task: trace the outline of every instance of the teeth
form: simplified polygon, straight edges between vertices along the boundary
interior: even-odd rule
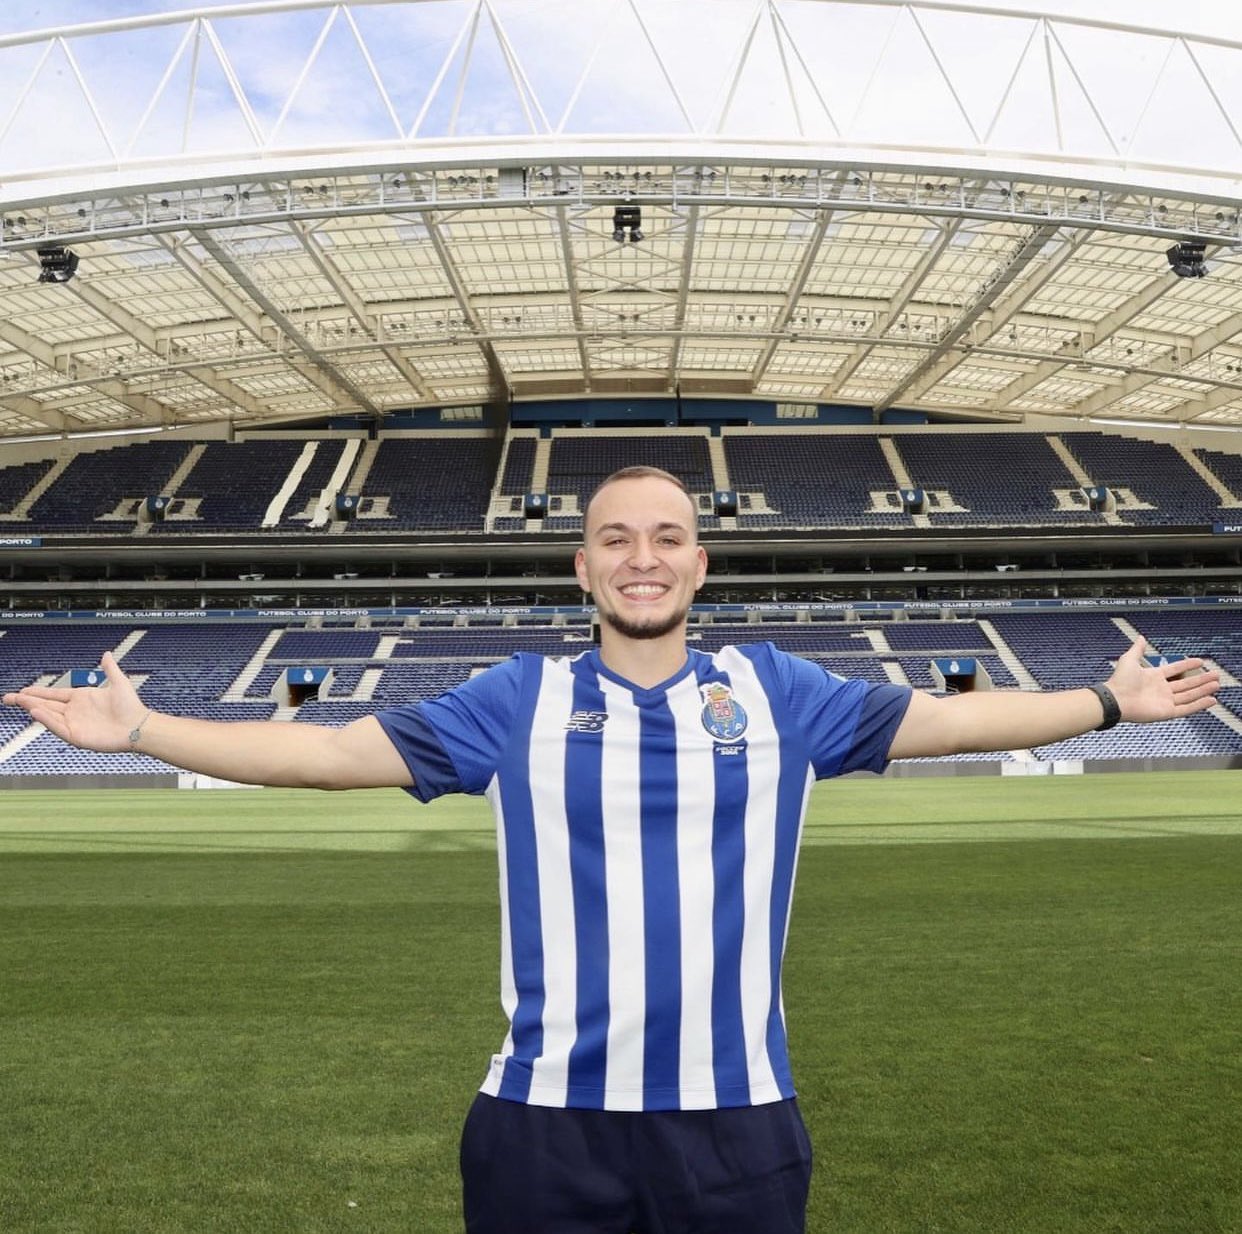
[[[663,587],[651,585],[637,585],[623,588],[623,593],[632,596],[645,597],[658,595],[662,594],[665,589]]]

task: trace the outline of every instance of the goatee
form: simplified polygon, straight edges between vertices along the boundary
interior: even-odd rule
[[[614,612],[600,612],[599,617],[621,635],[636,640],[647,640],[660,638],[677,629],[686,619],[687,613],[685,611],[672,614],[660,620],[642,624],[628,620]]]

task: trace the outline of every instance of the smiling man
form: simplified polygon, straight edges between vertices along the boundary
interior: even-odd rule
[[[584,546],[576,552],[575,571],[580,585],[594,600],[611,659],[624,660],[637,681],[665,668],[665,677],[683,663],[685,650],[685,627],[692,599],[706,578],[707,557],[697,538],[697,512],[689,494],[674,477],[654,469],[630,468],[605,482],[590,501],[584,519]]]
[[[108,654],[106,690],[29,688],[4,697],[69,742],[99,750],[141,750],[188,769],[253,783],[328,788],[401,785],[424,802],[447,792],[483,793],[497,816],[502,921],[501,994],[511,1028],[468,1115],[461,1150],[466,1227],[470,1234],[801,1234],[812,1164],[786,1053],[781,970],[803,814],[813,781],[858,770],[881,771],[891,758],[1035,746],[1123,720],[1144,722],[1191,714],[1211,705],[1220,680],[1197,660],[1151,668],[1136,641],[1106,683],[1051,693],[984,691],[941,700],[905,687],[846,680],[764,642],[704,654],[686,644],[687,612],[707,573],[694,502],[674,475],[632,467],[607,478],[588,504],[575,573],[600,613],[600,646],[568,659],[519,654],[434,700],[388,710],[340,729],[273,723],[220,724],[151,712]]]

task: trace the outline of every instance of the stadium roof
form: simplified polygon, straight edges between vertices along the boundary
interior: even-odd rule
[[[670,394],[861,405],[1021,423],[1031,416],[1242,429],[1242,9],[1208,5],[1216,27],[1169,29],[1194,8],[1163,9],[1159,27],[1101,17],[1095,4],[1062,16],[994,4],[841,0],[268,0],[0,35],[0,437],[233,421],[248,426],[421,406],[464,407],[499,398]],[[640,209],[642,239],[616,240],[618,205]],[[79,263],[64,282],[47,250],[66,249]]]

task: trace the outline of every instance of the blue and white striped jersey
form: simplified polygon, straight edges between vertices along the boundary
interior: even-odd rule
[[[908,689],[843,679],[763,642],[707,654],[691,650],[684,670],[655,688],[642,689],[610,673],[594,650],[568,660],[521,654],[434,700],[384,712],[377,717],[415,776],[414,795],[425,801],[452,790],[487,794],[497,819],[502,919],[502,1001],[512,1027],[481,1088],[487,1094],[542,1105],[631,1110],[695,1109],[758,1104],[792,1097],[780,978],[802,821],[812,781],[858,769],[880,770],[911,695]]]

